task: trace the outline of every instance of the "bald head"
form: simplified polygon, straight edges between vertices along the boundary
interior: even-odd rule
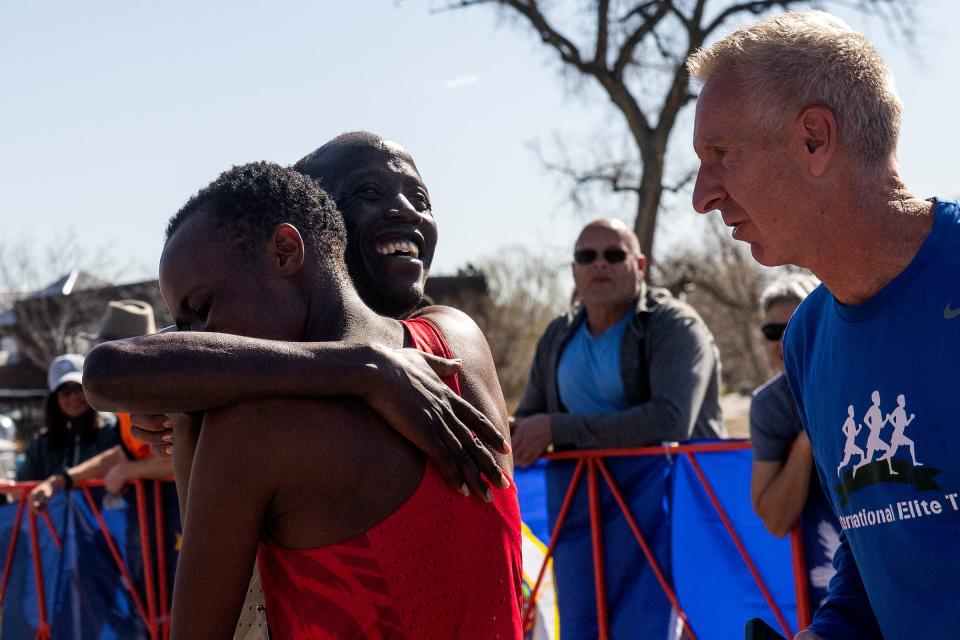
[[[624,244],[637,256],[642,256],[639,241],[633,230],[620,220],[611,218],[599,218],[585,225],[578,237],[577,244],[579,244],[581,239],[591,230],[598,229],[605,229],[613,231],[619,236]]]
[[[646,258],[642,255],[636,235],[621,221],[609,218],[602,218],[590,222],[581,232],[574,247],[573,277],[579,295],[584,304],[591,330],[601,330],[611,321],[618,321],[641,293],[646,266]]]
[[[318,181],[322,187],[330,193],[338,203],[341,197],[340,186],[345,176],[359,164],[372,157],[379,157],[387,161],[392,157],[409,163],[416,170],[413,160],[409,153],[399,144],[367,131],[352,131],[337,136],[295,163],[294,169]]]
[[[420,303],[437,242],[437,229],[427,188],[409,153],[401,145],[369,132],[355,131],[337,136],[296,163],[294,169],[316,181],[332,197],[346,224],[347,234],[347,267],[361,297],[370,308],[383,315],[399,317],[411,311]]]

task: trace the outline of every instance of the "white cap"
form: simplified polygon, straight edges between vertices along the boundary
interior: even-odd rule
[[[70,382],[74,382],[78,384],[82,384],[82,373],[84,357],[78,354],[67,354],[56,357],[51,364],[48,371],[48,387],[50,392],[54,391],[64,384]]]

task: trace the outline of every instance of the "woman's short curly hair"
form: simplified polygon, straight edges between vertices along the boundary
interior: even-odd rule
[[[192,215],[201,211],[214,217],[222,226],[224,233],[233,235],[242,248],[254,251],[268,240],[278,225],[288,223],[297,228],[308,248],[313,250],[322,260],[342,270],[346,243],[346,232],[342,218],[331,197],[310,178],[295,170],[266,162],[257,162],[233,167],[197,193],[170,219],[165,233],[168,241]]]

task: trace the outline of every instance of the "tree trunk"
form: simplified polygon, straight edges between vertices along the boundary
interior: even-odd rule
[[[638,196],[634,230],[640,242],[641,251],[651,262],[653,259],[653,245],[658,213],[662,194],[662,185],[664,167],[663,156],[655,150],[645,149],[640,145],[639,149],[642,166],[641,182]]]

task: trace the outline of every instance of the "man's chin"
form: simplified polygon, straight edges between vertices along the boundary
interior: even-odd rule
[[[415,282],[390,280],[385,279],[360,288],[361,297],[366,304],[380,315],[396,318],[401,318],[408,315],[419,307],[423,298],[423,286],[419,280]]]
[[[751,255],[756,262],[763,266],[770,267],[780,266],[788,263],[787,261],[778,257],[772,252],[762,245],[758,243],[750,243]]]

